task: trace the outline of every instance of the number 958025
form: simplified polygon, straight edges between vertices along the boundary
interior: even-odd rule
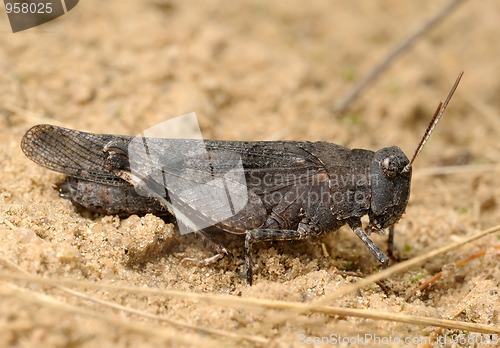
[[[51,2],[33,2],[29,3],[25,2],[6,2],[5,5],[6,12],[9,14],[11,13],[18,14],[22,13],[25,14],[49,14],[53,11]]]

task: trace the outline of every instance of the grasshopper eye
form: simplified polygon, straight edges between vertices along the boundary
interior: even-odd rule
[[[402,168],[402,166],[397,156],[390,155],[390,156],[384,158],[381,163],[381,168],[384,175],[386,177],[389,179],[395,178],[397,174],[401,172]]]

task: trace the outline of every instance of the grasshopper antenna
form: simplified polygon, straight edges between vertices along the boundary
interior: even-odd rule
[[[413,156],[410,162],[404,168],[401,172],[408,172],[411,168],[414,161],[426,143],[430,136],[440,119],[446,109],[448,104],[452,97],[462,77],[464,72],[462,71],[458,76],[444,103],[441,101],[438,106],[422,138],[419,143]]]

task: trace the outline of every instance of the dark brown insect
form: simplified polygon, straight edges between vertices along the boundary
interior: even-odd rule
[[[289,141],[255,142],[153,138],[93,134],[50,125],[37,125],[30,129],[22,139],[21,147],[25,154],[35,162],[47,168],[68,175],[67,181],[59,186],[62,196],[87,209],[108,214],[141,214],[150,212],[161,215],[169,213],[175,217],[181,230],[196,232],[212,243],[217,254],[208,260],[212,262],[223,257],[227,252],[225,248],[212,241],[204,228],[210,226],[226,232],[245,235],[245,259],[247,282],[252,283],[251,257],[254,243],[281,240],[298,240],[334,231],[347,223],[382,265],[388,265],[389,259],[367,236],[372,232],[383,234],[385,229],[393,226],[403,215],[409,200],[412,165],[446,108],[462,76],[461,72],[444,103],[440,104],[411,160],[397,147],[387,147],[375,152],[370,150],[352,149],[326,142]],[[365,233],[360,218],[368,214],[370,221]],[[392,252],[392,228],[389,238],[389,252]]]

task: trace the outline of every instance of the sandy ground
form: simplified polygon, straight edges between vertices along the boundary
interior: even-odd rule
[[[34,164],[23,155],[19,146],[23,133],[34,124],[49,123],[100,133],[134,134],[168,118],[196,111],[204,138],[235,140],[325,140],[351,147],[375,149],[396,144],[411,156],[438,102],[445,97],[460,70],[466,72],[447,113],[416,164],[408,212],[397,226],[397,248],[405,260],[464,239],[499,223],[500,171],[490,169],[500,161],[500,79],[500,5],[497,1],[466,2],[397,61],[343,115],[334,115],[332,108],[386,53],[442,6],[444,1],[397,2],[286,1],[201,1],[151,0],[139,1],[82,2],[68,14],[46,25],[16,34],[9,33],[5,12],[0,12],[1,35],[0,58],[0,239],[0,345],[15,347],[52,346],[56,347],[133,346],[259,345],[256,339],[274,346],[298,346],[317,337],[353,337],[370,334],[380,337],[428,337],[435,332],[448,337],[447,346],[454,346],[451,337],[471,331],[451,329],[438,332],[434,326],[320,314],[266,311],[254,306],[224,305],[212,300],[188,300],[166,294],[166,290],[214,295],[229,295],[235,299],[265,299],[308,303],[328,296],[370,274],[378,272],[376,261],[347,228],[312,241],[258,245],[254,286],[248,287],[242,276],[243,240],[231,237],[224,240],[234,257],[203,268],[179,262],[185,257],[210,257],[210,251],[192,235],[180,236],[156,216],[122,218],[79,213],[69,202],[60,198],[52,186],[64,177]],[[375,284],[328,302],[332,306],[441,318],[499,327],[500,317],[498,250],[499,232],[392,276],[385,281],[385,290]],[[24,272],[42,279],[65,279],[88,284],[67,286],[94,299],[100,299],[183,323],[176,325],[93,302],[58,287],[29,280],[15,280],[6,276]],[[445,268],[452,274],[421,294],[411,296],[418,284]],[[451,165],[464,167],[464,174],[430,175],[428,169]],[[453,271],[452,263],[486,249],[486,255]],[[224,330],[238,337],[202,332],[191,327]],[[98,289],[93,284],[131,287],[126,290]],[[385,249],[386,236],[374,236],[375,243]],[[145,289],[160,290],[156,295],[139,292]],[[393,341],[379,346],[398,346]]]

